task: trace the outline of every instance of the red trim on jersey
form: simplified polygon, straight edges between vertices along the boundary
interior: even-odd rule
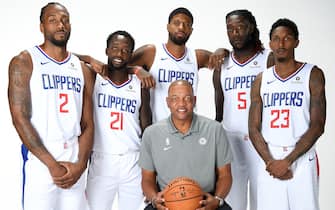
[[[181,61],[182,60],[186,57],[187,53],[187,49],[185,46],[185,51],[183,55],[179,58],[177,58],[170,53],[166,47],[166,44],[163,44],[163,48],[168,55],[173,59],[177,61]]]
[[[37,49],[48,59],[57,64],[61,65],[69,61],[71,57],[71,53],[69,52],[67,52],[67,57],[62,61],[58,61],[49,56],[46,52],[44,52],[42,48],[39,47],[41,46],[36,46]]]
[[[116,88],[120,88],[126,85],[131,82],[133,78],[132,77],[131,75],[128,75],[128,80],[127,80],[121,84],[117,84],[115,83],[111,80],[109,78],[105,78],[112,86]]]
[[[273,66],[273,73],[275,77],[279,80],[283,82],[285,82],[289,80],[299,73],[304,67],[306,64],[307,63],[303,63],[298,69],[286,78],[284,79],[279,76],[276,72],[275,70],[275,66]]]
[[[239,62],[235,59],[234,54],[232,51],[231,55],[231,59],[232,57],[233,62],[240,66],[244,66],[249,63],[253,60],[258,56],[260,52],[255,53],[253,56],[246,61],[242,63]]]
[[[316,161],[317,173],[318,178],[320,175],[320,168],[318,156],[316,152],[315,153],[316,157]]]

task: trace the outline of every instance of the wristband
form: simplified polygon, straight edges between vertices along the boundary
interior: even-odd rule
[[[223,206],[224,202],[224,199],[218,196],[213,197],[218,200],[219,200],[219,207]]]

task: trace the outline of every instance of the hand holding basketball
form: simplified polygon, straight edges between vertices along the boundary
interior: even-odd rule
[[[177,177],[168,184],[163,191],[164,203],[166,207],[170,210],[194,210],[201,207],[200,202],[203,198],[203,193],[201,189],[201,188],[197,182],[187,177]]]

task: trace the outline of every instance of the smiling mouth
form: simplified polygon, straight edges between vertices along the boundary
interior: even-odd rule
[[[122,59],[118,58],[113,58],[112,62],[113,60],[113,63],[118,63],[118,64],[122,63]]]

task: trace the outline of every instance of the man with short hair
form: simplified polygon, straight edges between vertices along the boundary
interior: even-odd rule
[[[67,210],[82,210],[85,205],[85,178],[84,174],[93,143],[93,135],[94,131],[92,107],[93,75],[86,65],[70,52],[67,51],[67,44],[71,31],[70,16],[68,10],[59,3],[53,2],[48,4],[41,9],[40,20],[40,29],[44,36],[44,42],[40,45],[24,51],[12,59],[9,66],[9,76],[8,97],[13,123],[22,141],[22,154],[24,162],[23,169],[23,209],[28,210],[44,210],[48,209]]]
[[[225,132],[221,124],[215,121],[194,113],[195,99],[192,86],[187,80],[175,80],[169,87],[166,102],[171,112],[170,117],[148,127],[143,133],[139,164],[142,169],[142,185],[143,191],[147,199],[151,201],[151,204],[147,206],[146,210],[155,209],[165,209],[163,196],[161,192],[170,181],[177,177],[185,176],[197,181],[205,193],[204,198],[201,202],[202,209],[214,210],[215,209],[225,210],[232,209],[223,201],[230,189],[232,181],[230,169],[230,164],[232,156]]]
[[[87,197],[90,210],[111,209],[116,193],[118,196],[118,203],[119,209],[137,210],[144,202],[143,193],[141,187],[141,169],[138,165],[139,152],[141,141],[141,134],[146,127],[151,124],[151,115],[149,90],[141,87],[141,81],[134,75],[128,73],[128,63],[131,57],[135,44],[133,37],[127,31],[116,31],[108,36],[107,41],[106,54],[108,57],[108,73],[105,78],[98,74],[96,78],[93,95],[94,107],[95,135],[93,149],[90,160],[88,177],[87,182]]]
[[[249,133],[253,144],[265,164],[259,167],[258,176],[257,200],[258,210],[319,210],[318,193],[318,163],[315,143],[323,133],[326,117],[325,77],[321,69],[314,65],[295,60],[295,49],[299,43],[299,34],[297,26],[293,21],[284,18],[276,21],[272,26],[270,33],[270,47],[274,53],[275,65],[257,76],[251,90],[251,103],[249,117]]]

